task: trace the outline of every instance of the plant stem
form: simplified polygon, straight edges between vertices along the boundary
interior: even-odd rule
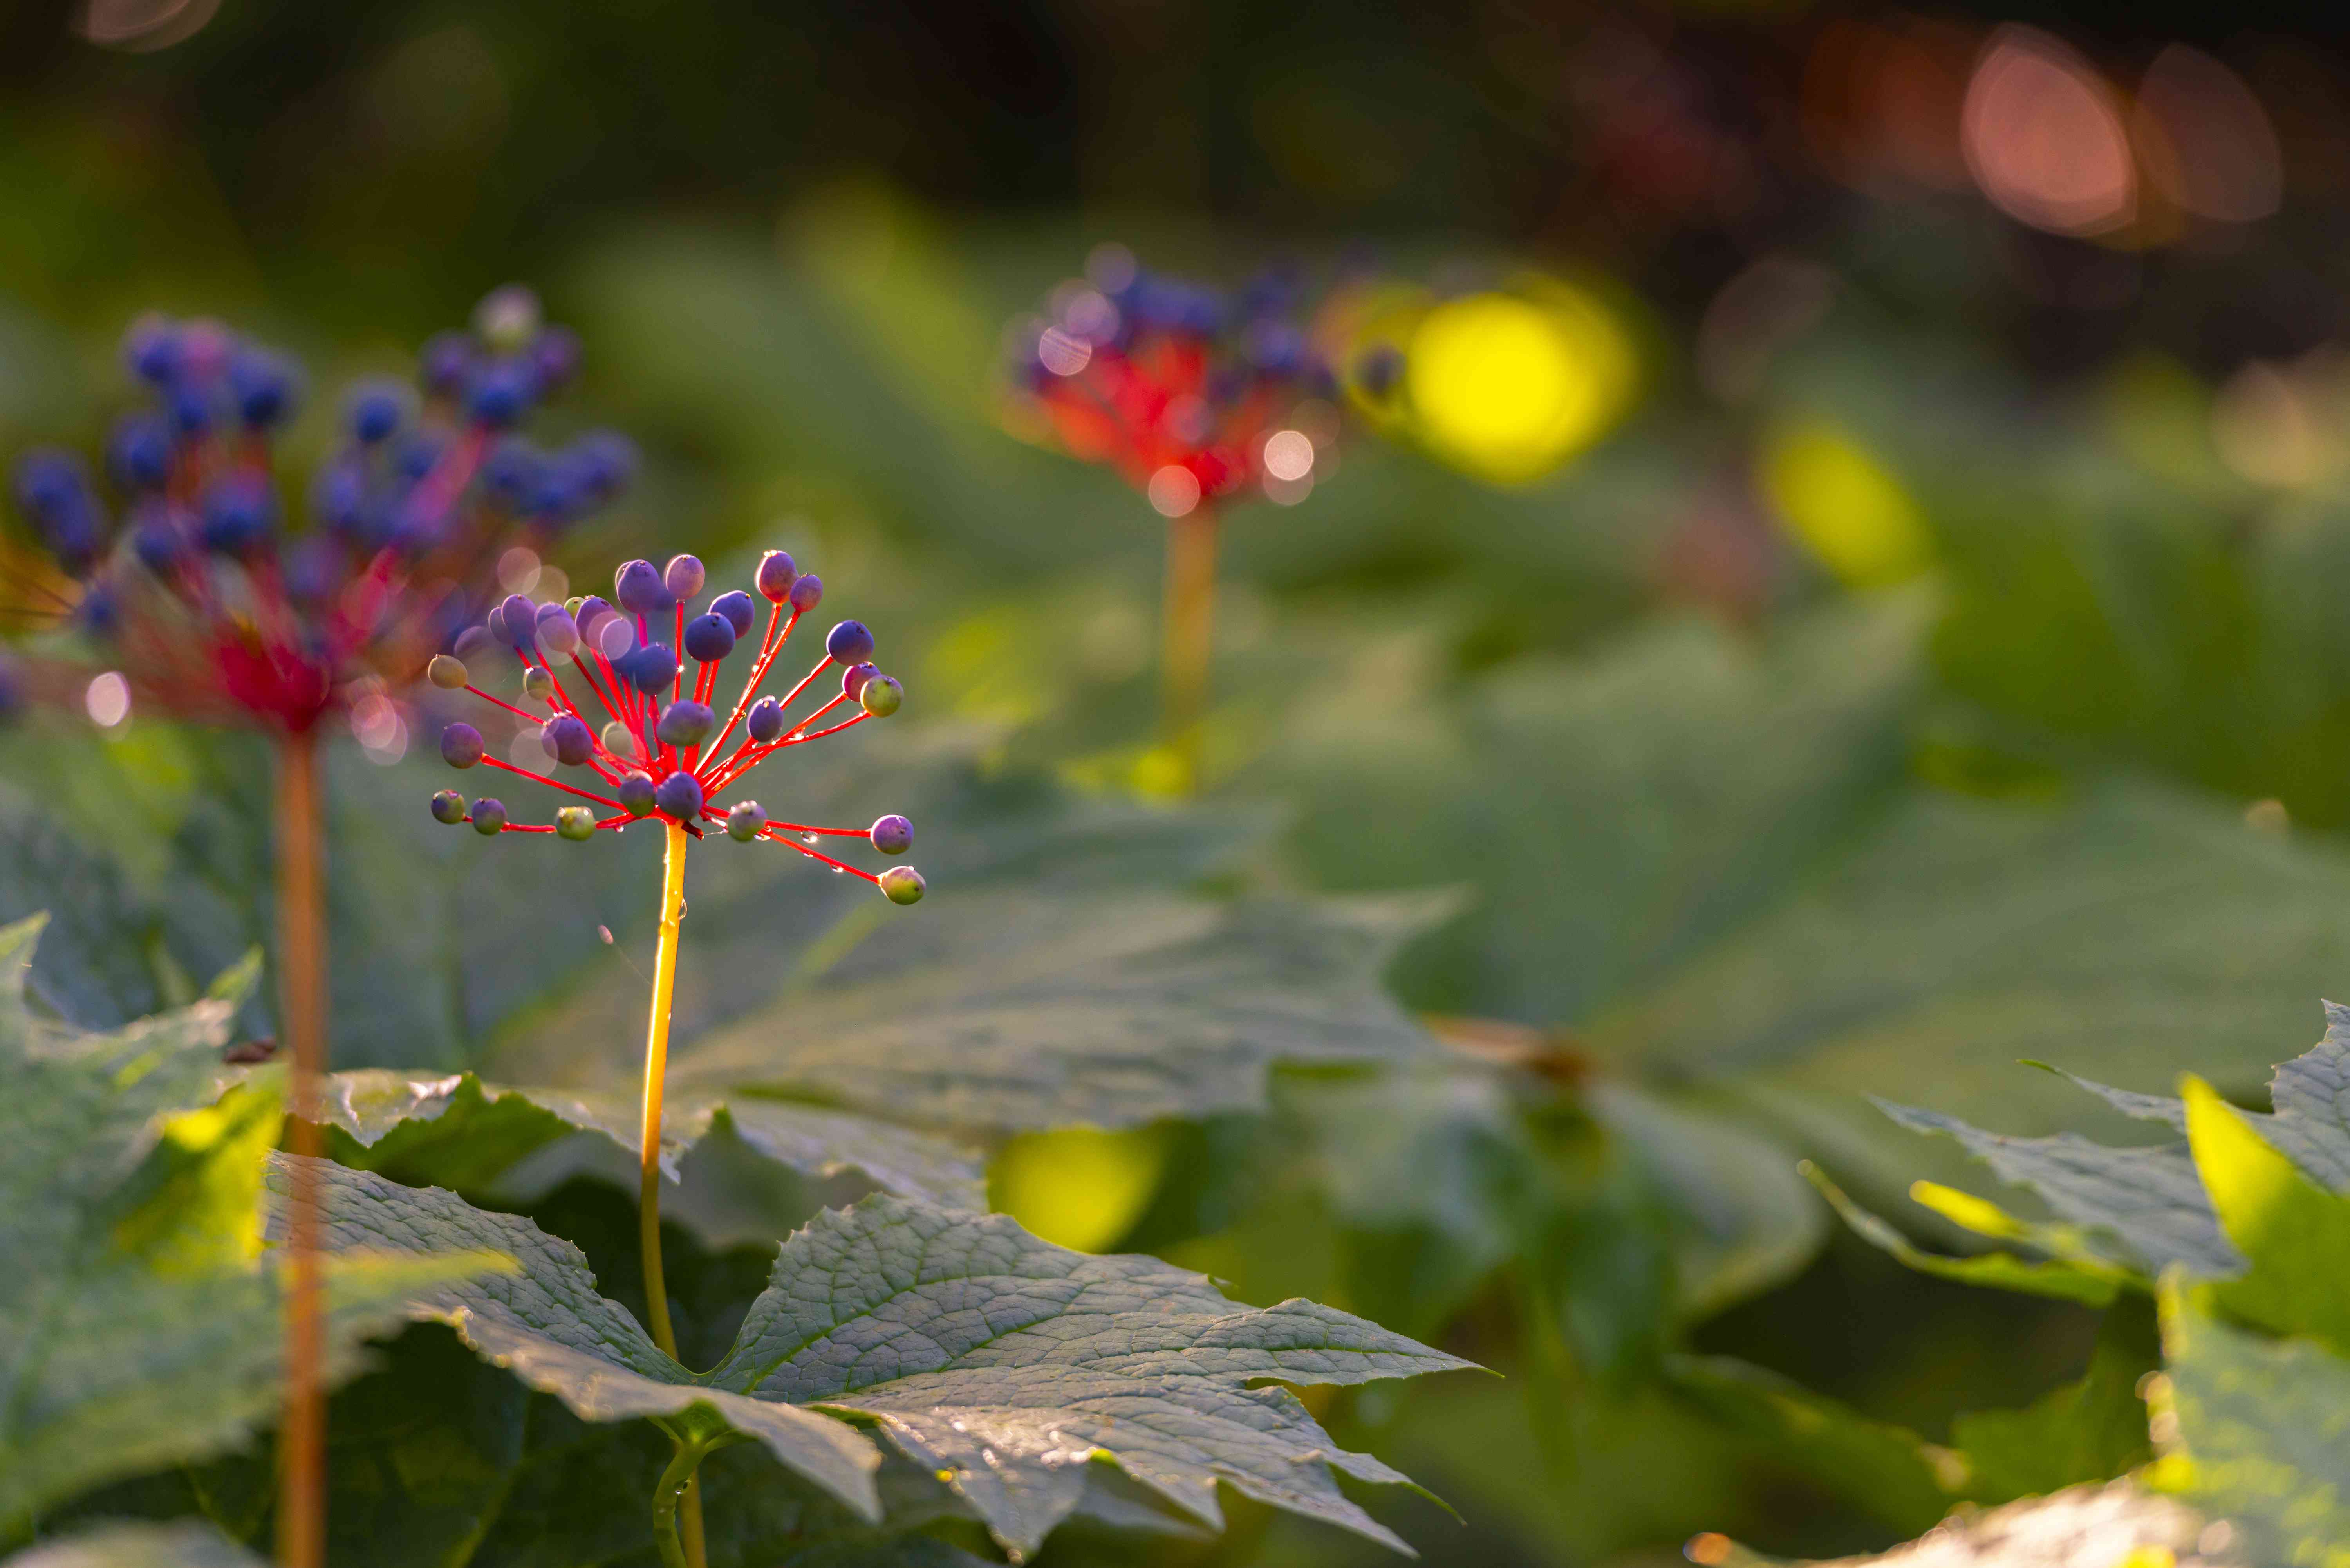
[[[1179,794],[1195,794],[1200,783],[1202,718],[1206,703],[1211,653],[1219,519],[1213,508],[1203,505],[1169,523],[1162,618],[1162,742],[1174,759]]]
[[[276,757],[276,886],[281,1024],[292,1051],[290,1143],[293,1153],[314,1160],[323,1155],[321,1100],[327,1062],[325,943],[321,866],[322,819],[316,735],[307,732],[279,738]],[[286,1342],[286,1398],[279,1438],[278,1558],[284,1568],[322,1568],[325,1552],[326,1477],[319,1198],[316,1166],[297,1158],[294,1167],[287,1207]]]
[[[679,1440],[674,1457],[658,1481],[653,1502],[656,1542],[666,1568],[702,1568],[703,1554],[698,1504],[697,1466],[711,1449],[702,1444]],[[681,1541],[680,1514],[683,1512],[683,1537]]]
[[[660,1238],[660,1164],[667,1051],[681,923],[684,910],[683,882],[688,837],[681,825],[663,817],[666,838],[662,902],[647,1039],[641,1126],[639,1241],[650,1328],[656,1344],[674,1360],[679,1351],[668,1306]],[[705,1555],[699,1486],[690,1463],[683,1471],[683,1568],[704,1568]],[[675,1512],[679,1502],[666,1478],[656,1506]],[[665,1554],[676,1544],[665,1514],[660,1530]],[[692,1461],[698,1465],[701,1450],[695,1449]]]

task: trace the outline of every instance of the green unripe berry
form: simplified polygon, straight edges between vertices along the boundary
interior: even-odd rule
[[[452,790],[443,790],[434,794],[431,802],[432,814],[436,820],[445,825],[455,825],[465,820],[466,809],[463,795]]]
[[[469,671],[463,661],[449,654],[435,655],[429,662],[426,673],[432,684],[444,690],[462,690],[470,682]]]
[[[730,836],[740,842],[748,842],[759,836],[768,823],[767,813],[755,802],[747,801],[740,803],[732,808],[726,819],[726,830]]]
[[[616,758],[628,759],[634,758],[640,748],[637,736],[627,724],[614,719],[603,727],[600,738],[604,749]]]
[[[903,700],[903,687],[898,680],[885,674],[875,674],[865,682],[857,699],[868,715],[878,718],[887,718],[899,711]]]
[[[526,695],[532,699],[544,701],[551,699],[555,691],[555,681],[550,672],[534,665],[525,671],[524,689]]]
[[[923,897],[925,887],[923,879],[911,867],[896,867],[881,874],[879,879],[879,888],[891,902],[900,905],[912,905]]]
[[[586,596],[573,596],[565,601],[566,611],[577,620],[586,603]]]
[[[556,827],[558,837],[573,841],[585,841],[592,837],[596,831],[594,814],[588,808],[582,806],[567,806],[558,809],[556,815]]]

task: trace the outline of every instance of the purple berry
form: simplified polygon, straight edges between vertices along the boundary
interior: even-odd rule
[[[752,706],[746,715],[746,729],[752,739],[762,744],[772,742],[785,732],[785,715],[780,702],[775,697],[764,697]]]
[[[790,596],[798,575],[793,559],[786,552],[772,550],[765,553],[757,569],[755,580],[759,592],[771,602],[781,603]]]
[[[656,641],[649,643],[628,657],[625,675],[641,691],[649,695],[657,695],[673,687],[678,678],[679,666],[674,656],[666,644]]]
[[[452,722],[442,731],[441,738],[441,751],[445,762],[454,767],[464,768],[478,764],[484,754],[484,743],[480,732],[473,726],[461,722]]]
[[[464,800],[457,791],[445,790],[434,793],[431,802],[431,811],[435,820],[446,825],[454,825],[463,821],[467,814]]]
[[[535,637],[537,607],[527,597],[517,594],[507,597],[500,607],[504,623],[505,641],[518,651],[528,648]]]
[[[826,646],[828,656],[836,662],[844,665],[853,665],[868,659],[875,649],[875,640],[871,633],[862,623],[853,620],[845,620],[835,626],[827,635]]]
[[[471,816],[475,830],[484,836],[494,836],[504,828],[507,821],[506,808],[495,798],[484,797],[473,802]]]
[[[704,664],[721,661],[733,650],[737,633],[731,622],[722,615],[712,613],[698,617],[688,623],[682,639],[684,650],[691,658]]]
[[[675,600],[670,593],[659,569],[648,560],[629,561],[617,570],[615,579],[615,597],[621,608],[633,615],[650,616],[665,612],[673,607]]]
[[[740,590],[734,590],[716,597],[709,607],[709,613],[719,616],[726,620],[737,640],[750,634],[754,620],[754,607],[749,595]]]
[[[748,842],[759,836],[768,824],[767,813],[755,802],[745,801],[731,808],[726,819],[726,830],[730,836],[741,842]]]
[[[820,578],[813,574],[806,574],[799,576],[792,583],[788,593],[789,602],[795,611],[803,613],[815,607],[822,598],[823,586]]]
[[[581,766],[588,763],[594,751],[594,739],[587,724],[576,715],[562,714],[548,722],[541,729],[541,744],[549,755],[561,764],[567,766]]]
[[[877,666],[868,661],[850,665],[844,672],[841,688],[843,695],[851,701],[858,699],[868,681],[879,672]]]
[[[653,781],[649,774],[639,772],[626,775],[615,787],[615,795],[623,807],[635,816],[649,815],[656,807],[658,792]]]
[[[688,554],[678,554],[670,560],[664,571],[663,579],[667,590],[673,598],[681,601],[689,599],[700,593],[706,578],[705,567],[699,558]]]
[[[894,856],[905,853],[911,844],[913,834],[911,823],[904,815],[888,815],[876,819],[869,831],[869,837],[875,848],[885,854]]]
[[[396,383],[372,382],[362,385],[350,395],[346,405],[346,418],[353,439],[369,446],[387,439],[398,430],[405,415],[405,399]]]
[[[701,784],[692,774],[680,771],[670,774],[655,789],[654,804],[661,813],[681,823],[691,823],[698,818],[703,807],[704,798]]]
[[[671,702],[661,712],[656,725],[656,736],[665,744],[674,747],[697,745],[712,732],[716,722],[712,709],[691,699]]]
[[[577,650],[581,639],[578,625],[562,605],[550,604],[540,607],[536,618],[536,635],[540,649],[550,660],[569,658]]]

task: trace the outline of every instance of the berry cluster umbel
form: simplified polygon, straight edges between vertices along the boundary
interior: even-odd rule
[[[1170,515],[1235,495],[1264,482],[1263,443],[1302,399],[1335,397],[1336,381],[1294,315],[1301,290],[1289,273],[1268,271],[1234,294],[1140,268],[1122,247],[1106,244],[1089,258],[1086,279],[1056,289],[1045,314],[1016,324],[1013,337],[1014,394],[1030,401],[1063,447],[1084,460],[1110,463]]]
[[[755,800],[720,807],[713,800],[771,755],[898,711],[903,687],[871,662],[875,639],[859,621],[834,625],[814,666],[780,699],[759,691],[802,616],[820,603],[824,585],[781,551],[768,551],[756,569],[755,588],[771,607],[754,645],[755,599],[741,589],[719,593],[693,614],[707,575],[699,558],[679,554],[663,567],[634,559],[616,571],[614,595],[541,604],[517,594],[504,599],[459,641],[459,654],[434,657],[427,675],[441,689],[468,691],[536,732],[551,770],[546,774],[492,755],[474,725],[452,722],[441,734],[442,756],[454,767],[490,766],[613,809],[601,817],[588,806],[563,805],[550,826],[513,823],[500,799],[440,792],[432,800],[433,816],[446,824],[470,823],[478,833],[550,833],[576,842],[646,817],[665,817],[698,838],[711,824],[738,841],[768,840],[874,884],[895,903],[912,904],[923,895],[924,880],[909,866],[869,874],[808,847],[818,837],[863,838],[885,856],[901,855],[911,846],[912,826],[904,816],[885,815],[865,829],[773,821]],[[495,656],[503,648],[522,666],[525,708],[502,701],[475,686],[467,659]],[[723,661],[740,652],[751,661],[747,678],[723,722],[712,703]],[[830,670],[839,671],[837,692],[795,720],[788,712]],[[572,769],[603,785],[603,791],[553,776],[552,769]],[[574,686],[594,703],[593,712],[573,696]]]
[[[342,407],[343,441],[309,485],[310,527],[288,532],[274,445],[296,405],[300,380],[293,363],[211,321],[142,317],[125,336],[124,361],[149,400],[115,426],[104,460],[111,509],[77,453],[49,448],[26,453],[16,468],[16,496],[57,572],[14,574],[17,602],[1,607],[34,623],[71,621],[96,639],[140,695],[183,717],[244,719],[300,733],[351,700],[354,680],[402,685],[478,611],[468,590],[512,545],[536,548],[621,490],[636,463],[632,445],[612,432],[588,433],[559,452],[542,451],[515,432],[528,415],[575,375],[581,351],[572,332],[542,323],[535,296],[513,286],[483,301],[472,331],[442,333],[424,348],[417,387],[375,380],[353,388]]]

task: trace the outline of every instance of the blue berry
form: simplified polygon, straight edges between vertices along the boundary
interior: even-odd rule
[[[440,744],[442,755],[450,765],[460,768],[471,767],[481,762],[484,750],[482,735],[474,727],[463,722],[452,722],[442,731]]]
[[[878,673],[864,684],[858,700],[867,714],[878,718],[889,718],[901,707],[904,688],[891,676]]]
[[[780,603],[788,597],[799,576],[791,555],[780,550],[769,550],[763,557],[756,573],[755,583],[760,594],[773,602]]]
[[[365,472],[356,462],[334,462],[322,468],[312,483],[311,509],[322,525],[335,532],[348,534],[357,530],[367,517],[369,500]]]
[[[241,420],[250,430],[265,430],[281,421],[292,410],[296,382],[292,369],[276,356],[260,349],[241,349],[232,359],[229,370],[230,388]]]
[[[426,342],[421,356],[420,379],[429,393],[442,397],[452,397],[463,389],[471,372],[475,356],[474,346],[466,333],[444,330]]]
[[[108,467],[117,484],[130,492],[161,488],[170,477],[174,444],[167,423],[154,414],[134,414],[117,424],[109,444]]]
[[[151,514],[139,524],[133,535],[133,550],[142,566],[157,576],[168,576],[185,557],[185,542],[181,531],[163,514]]]
[[[710,736],[716,724],[714,713],[708,705],[691,700],[681,700],[670,703],[660,713],[656,725],[656,735],[666,745],[680,748],[698,744]]]
[[[102,581],[88,587],[75,609],[74,618],[84,628],[99,637],[109,636],[114,629],[119,618],[119,606],[113,590]]]
[[[620,607],[632,615],[651,617],[671,609],[675,601],[670,594],[660,570],[648,560],[638,559],[627,562],[615,572],[615,597]]]
[[[767,814],[756,802],[746,801],[734,805],[729,812],[726,820],[726,830],[730,836],[740,842],[748,842],[759,836],[768,823]]]
[[[875,640],[869,630],[862,623],[853,620],[844,620],[835,626],[827,635],[826,645],[827,654],[836,663],[852,666],[869,658],[875,648]]]
[[[500,801],[487,796],[473,802],[471,814],[471,820],[476,831],[484,836],[494,836],[504,828],[507,821],[506,809]]]
[[[553,326],[543,329],[531,343],[527,352],[541,394],[552,392],[569,381],[577,371],[582,357],[581,344],[577,335],[566,327]]]
[[[134,322],[126,336],[123,353],[126,364],[136,377],[157,388],[166,387],[176,379],[185,359],[182,337],[177,327],[161,317],[150,316]]]
[[[509,596],[499,607],[503,613],[505,641],[518,651],[529,648],[536,635],[537,606],[526,597],[517,594]]]
[[[398,385],[380,380],[361,384],[348,395],[346,404],[346,420],[353,439],[363,444],[373,445],[390,438],[399,428],[405,415],[405,400]]]
[[[894,856],[905,853],[911,844],[913,834],[911,823],[904,815],[888,815],[876,819],[869,831],[869,838],[875,848],[885,854]]]
[[[625,676],[641,691],[649,695],[657,695],[674,687],[680,669],[674,655],[665,643],[655,641],[645,645],[628,657]]]
[[[649,774],[638,771],[622,778],[615,787],[615,795],[623,807],[635,816],[649,815],[656,807],[659,790]]]
[[[596,822],[592,811],[583,806],[566,806],[558,809],[556,815],[556,834],[561,838],[571,841],[584,841],[591,838],[596,831]]]
[[[736,640],[749,636],[754,620],[754,607],[750,596],[740,590],[733,590],[715,597],[709,607],[709,613],[721,617],[726,620]]]
[[[788,591],[788,600],[795,611],[803,613],[815,607],[822,598],[823,586],[820,578],[813,574],[803,574],[793,582]]]
[[[215,481],[204,496],[199,536],[203,546],[213,553],[234,556],[245,556],[266,544],[276,523],[276,500],[265,481],[255,474],[234,472]]]
[[[466,814],[465,802],[460,793],[451,790],[444,790],[433,794],[431,802],[432,815],[438,821],[445,825],[455,825],[464,820]]]
[[[923,879],[914,868],[901,866],[892,867],[881,874],[879,879],[879,888],[891,902],[900,905],[910,905],[919,901],[926,890]]]
[[[844,696],[852,701],[858,700],[868,681],[879,672],[877,666],[868,661],[851,665],[844,672],[841,690]]]
[[[87,500],[88,491],[78,459],[66,452],[45,449],[28,452],[16,462],[14,485],[19,504],[35,520],[45,521]]]
[[[704,614],[688,622],[682,640],[684,649],[688,656],[703,664],[721,661],[733,651],[736,641],[736,632],[730,621],[719,614]]]
[[[678,770],[660,782],[655,791],[654,804],[661,813],[681,823],[691,823],[698,818],[703,807],[704,798],[701,784],[692,774]]]
[[[764,697],[752,705],[746,715],[746,729],[753,741],[763,744],[772,742],[783,733],[785,726],[784,712],[780,703],[775,697]]]
[[[674,600],[687,600],[699,594],[706,578],[706,570],[699,558],[688,554],[679,554],[671,558],[664,570],[663,578],[667,590]]]
[[[616,431],[591,431],[578,438],[568,450],[588,497],[598,501],[608,500],[628,483],[634,473],[638,460],[635,444]]]
[[[172,389],[166,395],[166,406],[173,429],[182,436],[195,436],[209,431],[213,421],[213,411],[210,399],[202,388],[179,386]]]
[[[465,395],[467,414],[477,422],[495,430],[512,427],[528,411],[533,396],[535,378],[526,361],[497,359],[474,367],[468,379]]]
[[[585,722],[574,715],[563,713],[541,727],[541,744],[557,763],[567,766],[581,766],[587,764],[594,752],[594,738]]]

